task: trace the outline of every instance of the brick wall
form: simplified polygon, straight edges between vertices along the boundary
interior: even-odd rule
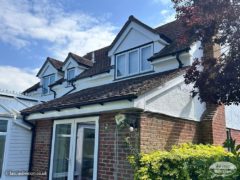
[[[236,140],[236,144],[240,144],[240,130],[230,129],[232,139],[235,139]]]
[[[197,143],[199,138],[198,135],[198,130],[199,124],[198,122],[190,121],[172,117],[161,115],[150,113],[145,113],[141,115],[140,127],[141,131],[140,132],[140,147],[142,152],[150,152],[155,150],[164,149],[170,149],[172,145],[187,142]]]
[[[100,116],[99,125],[99,147],[98,168],[98,179],[101,180],[113,180],[115,174],[115,177],[117,173],[118,178],[118,180],[132,180],[133,178],[133,172],[131,167],[129,163],[128,162],[127,158],[129,154],[128,148],[124,142],[124,138],[129,135],[129,131],[126,127],[125,129],[118,132],[118,165],[116,165],[117,161],[116,161],[114,156],[116,155],[115,148],[116,148],[115,141],[115,131],[116,125],[114,117],[115,117],[115,114],[105,114]],[[118,169],[118,173],[116,172],[117,168]]]
[[[134,113],[127,116],[137,120],[140,140],[140,150],[143,152],[149,152],[161,149],[170,149],[172,145],[186,142],[199,143],[200,141],[210,143],[210,141],[216,144],[222,143],[226,138],[226,132],[224,116],[224,108],[222,107],[207,112],[208,114],[202,122],[198,122],[181,119],[168,116],[151,113]],[[115,117],[116,113],[100,114],[99,125],[99,141],[98,164],[98,179],[103,180],[114,179],[114,176],[118,176],[119,180],[133,180],[133,171],[127,160],[127,158],[130,153],[125,143],[124,137],[131,136],[131,134],[128,128],[122,129],[118,132],[118,158],[116,161],[116,130]],[[36,132],[33,157],[32,162],[32,171],[48,171],[49,167],[49,161],[53,121],[36,121]],[[240,131],[236,131],[232,130],[232,136],[237,137],[240,142]],[[38,176],[31,179],[36,179],[43,180],[47,179],[47,176]]]
[[[202,120],[200,124],[200,142],[206,144],[206,143],[218,145],[223,145],[223,143],[226,139],[226,130],[225,113],[224,106],[208,105],[207,104],[207,109],[202,118]]]
[[[36,172],[40,171],[41,172],[47,171],[47,176],[33,176],[29,179],[38,180],[44,180],[48,179],[49,163],[50,154],[51,144],[52,131],[53,123],[52,121],[37,121],[36,123],[36,127],[35,132],[36,134],[34,138],[33,154],[32,161],[32,166],[31,171]]]

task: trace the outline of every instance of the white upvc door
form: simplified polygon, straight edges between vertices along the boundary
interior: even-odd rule
[[[88,117],[86,118],[80,118],[72,120],[62,120],[54,121],[53,136],[52,140],[51,159],[49,179],[62,180],[97,180],[97,170],[98,148],[98,117]]]

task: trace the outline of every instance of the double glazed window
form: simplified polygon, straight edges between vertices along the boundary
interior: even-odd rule
[[[75,77],[75,68],[70,68],[72,69],[68,69],[67,72],[67,81],[69,81]]]
[[[4,156],[5,145],[6,137],[7,129],[7,125],[8,121],[4,120],[0,120],[0,179],[2,175],[3,162]]]
[[[67,70],[67,86],[70,86],[71,84],[71,82],[70,82],[75,76],[75,68],[71,68]]]
[[[129,76],[145,72],[152,70],[152,66],[148,60],[153,54],[153,49],[152,45],[148,45],[143,47],[137,48],[133,50],[120,54],[116,56],[116,76],[117,78]]]
[[[49,85],[53,84],[55,81],[55,75],[54,74],[47,76],[43,77],[42,92],[44,94],[49,94],[50,92]]]

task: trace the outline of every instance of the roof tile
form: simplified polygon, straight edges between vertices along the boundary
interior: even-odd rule
[[[186,71],[186,66],[185,68],[177,69],[160,73],[148,75],[144,76],[108,84],[90,88],[84,89],[74,93],[52,100],[48,102],[31,107],[26,109],[21,112],[26,115],[36,112],[42,112],[52,110],[68,108],[96,103],[111,101],[121,99],[135,98],[140,95],[150,90],[159,86],[172,79],[181,75]]]

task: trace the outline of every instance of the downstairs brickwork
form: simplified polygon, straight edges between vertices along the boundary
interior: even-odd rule
[[[207,109],[204,114],[200,123],[200,142],[206,144],[223,145],[223,144],[227,137],[226,132],[225,112],[224,106],[208,105],[207,104]]]
[[[48,179],[49,167],[50,153],[52,136],[52,132],[53,122],[44,120],[45,121],[37,121],[36,124],[35,129],[35,133],[33,149],[32,165],[31,170],[33,172],[47,172],[47,175],[45,176],[31,176],[30,179],[35,180],[46,180]]]
[[[199,131],[198,133],[199,126],[199,122],[190,121],[178,118],[162,115],[150,113],[143,113],[141,117],[140,124],[140,146],[141,152],[147,153],[156,150],[168,150],[174,145],[187,142],[198,143],[199,137]]]
[[[236,144],[240,144],[240,130],[230,129],[230,132],[232,139],[236,140]]]
[[[127,158],[130,154],[128,149],[125,143],[125,137],[129,136],[130,132],[128,128],[122,129],[118,131],[118,143],[115,141],[116,137],[116,133],[115,128],[116,128],[115,117],[116,114],[105,114],[100,116],[99,125],[99,137],[98,170],[98,179],[101,180],[111,180],[115,179],[114,176],[118,176],[118,180],[132,180],[133,178],[133,171],[127,159]],[[118,159],[116,156],[116,152],[115,148],[117,148],[118,149]],[[117,147],[116,144],[118,144],[118,148]]]

